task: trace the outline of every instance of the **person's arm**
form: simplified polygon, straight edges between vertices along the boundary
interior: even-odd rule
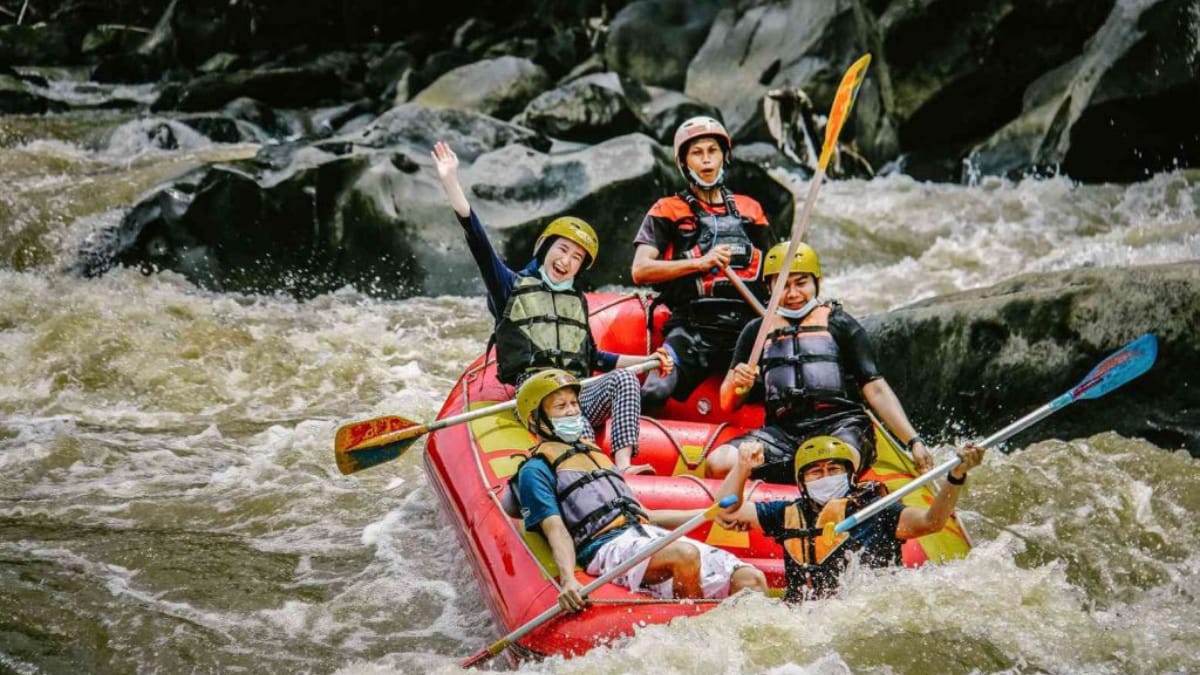
[[[875,354],[865,330],[854,318],[839,310],[835,314],[838,326],[835,334],[839,341],[839,349],[850,356],[849,368],[858,381],[864,383],[861,390],[863,398],[888,429],[898,436],[898,440],[911,450],[916,467],[921,474],[933,468],[934,462],[932,455],[909,420],[898,398],[881,374],[876,364]]]
[[[752,321],[743,328],[735,345],[732,362],[720,386],[719,403],[723,412],[732,412],[740,408],[749,396],[756,382],[758,373],[757,368],[751,369],[747,362],[762,320],[757,319]]]
[[[575,575],[576,553],[572,539],[561,516],[550,516],[541,521],[540,526],[550,546],[554,561],[559,571],[559,579],[561,590],[558,599],[559,604],[564,610],[572,612],[582,610],[587,603],[581,594],[582,587]]]
[[[863,396],[871,408],[885,425],[889,429],[912,451],[914,461],[919,472],[924,473],[933,468],[934,463],[932,455],[910,422],[897,396],[882,376],[867,383],[862,389]]]
[[[737,463],[724,480],[713,498],[718,501],[730,495],[735,495],[739,502],[735,505],[717,515],[717,522],[728,529],[744,530],[748,528],[761,529],[755,504],[744,500],[744,492],[745,484],[752,470],[764,462],[764,455],[762,443],[755,441],[745,441],[739,444]]]
[[[652,359],[657,359],[660,364],[659,371],[662,376],[668,375],[673,368],[674,362],[669,350],[666,346],[662,346],[654,352],[648,356],[640,355],[630,355],[626,354],[616,355],[615,368],[625,368],[639,364]]]
[[[905,507],[900,514],[895,536],[900,539],[911,539],[938,532],[944,528],[954,509],[968,472],[982,461],[984,448],[970,444],[957,452],[962,462],[948,473],[953,480],[943,480],[937,495],[928,509],[914,506]]]
[[[438,141],[435,145],[431,153],[438,175],[451,206],[460,218],[467,218],[471,210],[470,206],[458,178],[459,159],[447,143]]]
[[[659,250],[650,244],[638,243],[631,271],[632,280],[637,285],[651,285],[665,283],[688,275],[706,272],[711,269],[726,266],[731,261],[731,248],[726,245],[715,246],[701,257],[676,260],[659,260]]]

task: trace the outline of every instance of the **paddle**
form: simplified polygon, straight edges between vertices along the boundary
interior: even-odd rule
[[[341,474],[348,475],[398,458],[420,437],[430,432],[515,408],[516,400],[510,400],[502,403],[444,418],[425,424],[397,416],[387,416],[354,422],[341,426],[335,434],[335,459]],[[659,367],[659,360],[653,358],[625,369],[636,374]],[[598,375],[582,380],[581,384],[585,386],[604,376]]]
[[[1074,388],[983,440],[977,445],[987,448],[1002,442],[1055,412],[1078,400],[1093,399],[1102,396],[1147,372],[1154,363],[1157,355],[1157,338],[1147,332],[1101,362]],[[925,474],[859,512],[843,520],[832,528],[830,536],[846,532],[930,481],[950,471],[961,462],[957,456],[935,467]]]
[[[787,252],[784,258],[786,269],[794,258],[811,215],[817,194],[825,176],[826,169],[836,147],[836,141],[852,107],[871,57],[868,53],[852,64],[843,76],[831,108],[822,151],[819,157],[818,168],[811,181],[809,190],[801,217],[793,227]],[[787,283],[788,274],[778,274],[765,314],[768,318],[775,314]],[[752,369],[756,367],[763,349],[769,322],[764,319],[755,340],[748,364]],[[737,391],[742,395],[746,391]]]
[[[703,523],[713,519],[719,511],[733,506],[738,500],[738,495],[729,495],[686,521],[664,536],[651,542],[632,557],[585,586],[580,593],[585,597],[649,558]],[[480,652],[461,662],[463,668],[471,667],[498,654],[523,637],[555,617],[564,610],[556,603],[533,619],[503,637]]]
[[[764,310],[760,302],[757,298],[734,271],[727,266],[720,267],[728,279],[749,306],[757,312],[761,316]]]

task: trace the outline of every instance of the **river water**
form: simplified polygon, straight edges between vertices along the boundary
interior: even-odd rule
[[[301,303],[287,297],[217,294],[198,289],[171,272],[150,276],[123,269],[90,281],[61,274],[77,243],[95,229],[117,222],[128,205],[158,181],[202,162],[248,155],[252,146],[215,146],[192,138],[171,152],[153,149],[128,127],[113,139],[108,131],[129,121],[125,113],[73,113],[51,118],[0,117],[0,499],[0,673],[186,672],[323,673],[456,672],[457,662],[497,637],[471,573],[422,473],[420,443],[399,461],[348,478],[338,475],[331,457],[332,432],[344,419],[390,413],[430,420],[462,368],[482,350],[491,326],[482,299],[446,297],[381,302],[349,288]],[[575,660],[526,665],[525,671],[550,673],[705,672],[819,673],[1190,672],[1200,671],[1200,490],[1200,460],[1141,440],[1103,435],[1041,443],[988,457],[961,503],[978,545],[967,560],[917,570],[853,572],[840,596],[793,609],[759,597],[742,597],[697,619],[642,629],[635,638]],[[824,294],[841,297],[855,315],[881,311],[933,295],[992,283],[1020,272],[1200,259],[1200,174],[1180,171],[1135,184],[1079,186],[1060,179],[1014,182],[988,178],[972,186],[922,184],[899,177],[825,185],[809,235],[827,265]]]

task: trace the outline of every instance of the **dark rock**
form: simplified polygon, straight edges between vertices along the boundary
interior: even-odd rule
[[[0,65],[59,65],[74,62],[76,55],[67,33],[62,26],[41,23],[32,25],[20,25],[12,24],[0,25]]]
[[[218,52],[212,56],[197,68],[202,73],[208,74],[233,72],[242,68],[245,66],[245,59],[239,55],[228,52]]]
[[[531,130],[484,115],[466,111],[432,109],[411,102],[391,109],[383,114],[364,130],[350,137],[355,144],[363,147],[379,149],[400,145],[412,146],[415,152],[428,154],[432,149],[433,143],[439,140],[449,143],[464,162],[470,162],[480,155],[507,145],[518,144],[544,152],[550,148],[550,142],[543,136]]]
[[[532,38],[518,37],[512,37],[492,44],[485,49],[482,55],[484,59],[494,59],[502,57],[513,57],[531,61],[539,55],[539,46],[538,41]]]
[[[537,42],[537,51],[533,59],[537,64],[545,68],[549,75],[553,78],[561,77],[572,69],[589,55],[586,39],[581,30],[575,29],[565,29],[557,32]]]
[[[601,73],[580,78],[560,88],[544,92],[528,104],[523,112],[512,121],[517,124],[542,132],[552,137],[590,143],[631,133],[643,132],[644,128],[633,104],[626,95],[626,91],[636,91],[637,98],[649,99],[644,90],[632,81],[622,82],[615,73]]]
[[[517,113],[532,99],[547,88],[549,81],[546,71],[527,59],[505,56],[459,67],[444,74],[414,97],[413,102],[429,107],[473,111],[507,119]]]
[[[258,100],[247,97],[242,97],[234,100],[224,106],[221,111],[226,117],[247,122],[264,131],[270,138],[284,138],[305,135],[309,131],[296,115],[283,114]]]
[[[409,83],[409,96],[421,90],[445,74],[454,69],[468,64],[475,61],[467,51],[458,49],[436,51],[429,55],[422,64],[420,68],[415,71]]]
[[[1073,387],[1102,359],[1145,331],[1155,333],[1160,341],[1158,364],[1147,375],[1102,398],[1076,404],[1017,436],[1012,442],[1018,446],[1049,437],[1079,438],[1106,430],[1143,437],[1164,448],[1186,447],[1200,457],[1200,341],[1200,265],[1194,262],[1123,269],[1082,269],[1056,273],[1023,275],[989,288],[938,297],[865,320],[864,325],[873,336],[880,366],[918,428],[947,440],[964,433],[979,435],[991,433]]]
[[[163,69],[177,64],[189,67],[197,66],[216,53],[223,51],[242,53],[252,44],[254,37],[254,9],[247,3],[230,3],[226,0],[172,0],[151,32],[138,48],[137,54],[144,58],[146,64]]]
[[[414,65],[413,56],[407,51],[405,43],[401,42],[393,45],[383,54],[368,63],[365,81],[370,91],[377,95],[394,85],[407,73],[411,71]],[[402,93],[407,101],[410,92],[406,91]],[[400,95],[400,92],[394,92],[393,97]]]
[[[0,114],[43,114],[49,112],[65,110],[68,106],[63,103],[44,97],[30,90],[24,81],[10,75],[0,74]]]
[[[682,122],[694,116],[708,116],[720,119],[721,113],[716,107],[689,97],[677,91],[655,87],[645,87],[649,99],[641,106],[640,114],[651,134],[663,144],[673,145],[674,133]]]
[[[152,106],[153,110],[174,109],[188,111],[214,110],[237,98],[251,96],[270,105],[282,107],[307,107],[338,101],[344,94],[342,80],[332,71],[298,68],[280,68],[271,70],[256,70],[206,75],[192,80],[181,87],[176,96],[169,96],[165,91]]]
[[[155,57],[134,53],[118,53],[101,57],[98,63],[91,73],[91,80],[102,83],[138,83],[158,80],[162,74],[164,69]]]
[[[574,67],[557,82],[558,86],[562,86],[582,77],[607,71],[604,60],[599,54],[593,54]]]
[[[827,2],[791,1],[759,4],[739,13],[735,7],[719,11],[703,45],[689,65],[685,94],[718,106],[736,140],[769,140],[762,113],[762,99],[769,89],[781,87],[800,87],[810,96],[819,111],[829,109],[842,75],[852,62],[875,45],[870,22],[864,19],[856,0],[831,0]],[[844,141],[855,140],[870,161],[894,157],[897,150],[896,132],[878,79],[881,68],[877,61],[860,90],[854,111],[841,135]]]
[[[608,67],[614,71],[647,84],[683,90],[689,63],[703,43],[716,14],[726,3],[719,0],[638,0],[627,5],[615,15],[610,26],[604,52]]]
[[[145,29],[129,26],[110,24],[102,24],[89,29],[82,41],[81,48],[82,55],[88,59],[94,59],[132,52],[146,37],[148,33]]]

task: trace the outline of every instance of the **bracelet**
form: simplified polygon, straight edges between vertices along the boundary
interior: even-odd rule
[[[919,442],[923,444],[924,442],[922,437],[918,434],[912,437],[905,445],[905,449],[911,452],[914,445]]]
[[[960,486],[964,485],[966,481],[966,474],[961,478],[955,478],[952,472],[948,472],[946,478],[947,483],[951,485]]]

